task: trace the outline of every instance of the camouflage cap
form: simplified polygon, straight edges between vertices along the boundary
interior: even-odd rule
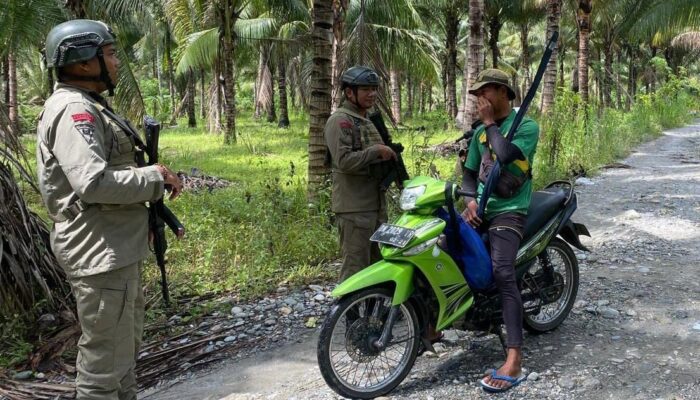
[[[484,69],[478,76],[476,80],[469,90],[469,93],[474,95],[477,90],[490,84],[495,84],[504,86],[507,88],[509,101],[515,99],[515,92],[510,85],[509,80],[510,76],[504,71],[497,69]]]

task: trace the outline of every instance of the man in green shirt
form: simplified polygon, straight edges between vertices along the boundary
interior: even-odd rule
[[[488,232],[494,278],[501,295],[504,321],[507,334],[507,358],[502,367],[493,371],[480,382],[486,391],[505,391],[525,380],[521,369],[523,340],[522,327],[523,314],[521,297],[516,281],[514,263],[523,233],[532,190],[531,168],[539,136],[539,127],[532,119],[524,118],[510,143],[506,137],[516,114],[509,102],[516,96],[509,84],[509,77],[505,72],[495,69],[487,69],[482,72],[468,93],[477,96],[478,113],[483,124],[476,130],[468,152],[463,175],[463,189],[470,192],[476,192],[478,197],[465,199],[467,206],[462,215],[469,224],[483,232]],[[498,187],[489,197],[482,221],[477,212],[478,206],[489,173],[496,159],[500,162],[502,170]]]

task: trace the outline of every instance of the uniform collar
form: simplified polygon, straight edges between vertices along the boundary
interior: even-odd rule
[[[344,99],[342,105],[341,103],[341,107],[356,114],[359,116],[363,115],[362,114],[362,110],[353,103],[346,99]],[[366,120],[366,116],[367,112],[365,112],[365,117],[364,117]]]
[[[57,82],[54,87],[54,91],[61,89],[66,89],[71,90],[78,91],[91,98],[106,108],[112,110],[105,98],[98,93],[94,91],[83,88],[79,86],[69,84],[62,82]]]

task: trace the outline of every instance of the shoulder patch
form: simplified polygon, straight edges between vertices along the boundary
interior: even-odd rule
[[[353,126],[353,124],[348,120],[341,120],[339,123],[340,128],[346,129],[348,128],[352,128]]]
[[[82,122],[75,124],[76,130],[80,133],[83,138],[89,145],[94,142],[94,138],[95,126],[92,124],[85,122]]]
[[[77,123],[78,122],[86,122],[93,123],[94,125],[95,120],[94,116],[88,112],[84,112],[82,113],[78,113],[74,114],[71,116],[73,121]]]

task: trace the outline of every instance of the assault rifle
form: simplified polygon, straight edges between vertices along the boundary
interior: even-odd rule
[[[184,237],[185,229],[178,219],[164,203],[162,197],[158,200],[149,203],[149,228],[153,235],[153,246],[152,250],[156,257],[156,261],[161,273],[161,288],[165,306],[168,307],[170,301],[165,266],[166,262],[165,257],[165,252],[167,249],[167,242],[164,228],[166,224],[178,238]],[[147,165],[153,165],[158,163],[158,148],[160,128],[160,124],[156,120],[149,116],[144,116],[144,126],[146,137],[145,151],[148,158]]]
[[[401,144],[392,142],[389,132],[379,111],[377,111],[367,116],[376,128],[380,135],[384,144],[392,149],[396,153],[397,159],[383,162],[382,175],[382,181],[380,185],[380,190],[385,191],[390,187],[393,181],[399,189],[403,189],[403,181],[410,179],[401,154],[405,148]]]

